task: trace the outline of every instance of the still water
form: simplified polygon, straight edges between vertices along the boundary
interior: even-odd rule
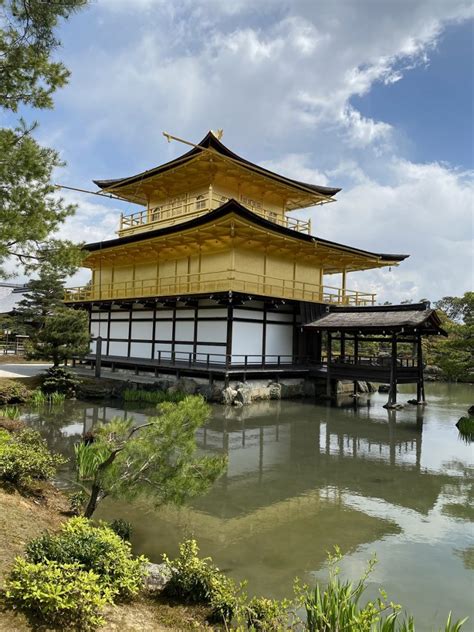
[[[218,565],[236,579],[248,579],[248,593],[277,597],[291,596],[295,576],[309,583],[326,578],[325,555],[337,543],[344,553],[343,573],[356,579],[374,552],[379,560],[371,579],[369,594],[375,595],[379,585],[384,586],[392,600],[401,603],[416,616],[417,630],[436,630],[451,609],[456,617],[471,616],[465,630],[474,630],[474,529],[473,449],[459,438],[455,423],[474,401],[474,386],[438,384],[428,386],[427,397],[429,404],[421,411],[411,405],[398,412],[384,410],[386,395],[372,394],[363,407],[331,407],[306,401],[265,402],[238,409],[214,406],[211,422],[197,434],[201,451],[228,454],[228,471],[207,495],[183,509],[165,508],[156,510],[139,501],[133,505],[107,500],[97,513],[97,518],[124,518],[132,523],[134,549],[159,562],[162,552],[175,556],[179,542],[189,535],[198,539],[203,555],[211,555]],[[72,457],[74,444],[92,424],[120,415],[132,416],[140,424],[154,411],[149,408],[73,402],[60,411],[27,412],[28,422],[42,431],[51,447]],[[406,387],[398,401],[409,400],[415,394]],[[73,474],[62,472],[63,484]]]

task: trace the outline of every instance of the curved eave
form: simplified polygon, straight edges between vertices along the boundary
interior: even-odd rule
[[[201,147],[205,149],[213,149],[219,154],[238,162],[244,167],[256,173],[286,185],[294,187],[307,193],[311,193],[328,198],[328,201],[341,190],[341,188],[325,187],[291,179],[261,167],[239,156],[231,151],[216,138],[212,132],[208,132],[202,141],[195,147],[181,156],[175,159],[157,167],[129,177],[123,178],[103,180],[92,180],[96,185],[103,190],[119,193],[121,187],[130,185],[143,180],[160,174],[187,163],[202,152]]]
[[[400,254],[374,253],[331,241],[317,238],[307,234],[298,232],[279,225],[267,220],[247,209],[236,201],[231,199],[219,208],[191,220],[159,229],[147,231],[106,241],[86,244],[83,249],[90,252],[108,249],[133,243],[137,243],[195,228],[201,227],[207,224],[223,218],[232,213],[243,219],[247,220],[267,230],[277,234],[306,242],[329,247],[346,253],[348,252],[362,257],[375,258],[387,265],[391,264],[395,265],[407,258],[410,255]]]

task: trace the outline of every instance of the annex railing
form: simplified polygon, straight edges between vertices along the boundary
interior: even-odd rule
[[[162,205],[127,215],[121,214],[119,232],[120,236],[140,232],[144,229],[149,229],[193,219],[219,207],[228,201],[228,197],[210,193],[200,195],[186,196]],[[244,198],[239,202],[256,214],[272,222],[295,231],[311,234],[311,220],[301,220],[291,217],[287,217],[265,208],[260,204]]]
[[[98,284],[90,286],[66,288],[64,301],[71,302],[140,298],[232,291],[312,302],[345,305],[363,306],[375,304],[375,294],[329,286],[283,279],[236,270],[214,272],[183,274],[170,277],[132,280],[119,282]]]

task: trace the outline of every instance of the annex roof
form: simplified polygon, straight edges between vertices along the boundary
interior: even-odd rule
[[[84,249],[91,253],[101,251],[126,245],[149,241],[159,237],[182,233],[191,229],[197,229],[216,222],[228,216],[233,215],[275,234],[310,244],[323,249],[330,249],[345,254],[350,254],[360,258],[369,258],[377,261],[379,265],[395,265],[410,256],[405,254],[376,253],[356,248],[316,237],[290,229],[270,221],[247,209],[235,200],[230,200],[218,208],[191,220],[159,229],[144,232],[100,242],[85,244]],[[376,265],[370,265],[367,267],[376,267]]]
[[[236,167],[271,181],[275,184],[289,187],[299,193],[317,197],[317,201],[311,203],[322,203],[326,201],[332,201],[332,197],[342,189],[338,188],[317,185],[296,180],[283,176],[257,165],[237,155],[224,145],[210,130],[205,137],[192,149],[179,157],[149,170],[128,177],[93,181],[99,188],[120,197],[143,204],[147,204],[139,188],[148,180],[163,175],[172,170],[186,166],[195,161],[204,157],[226,161]]]
[[[417,332],[428,335],[435,335],[439,334],[447,336],[446,332],[441,328],[441,322],[436,310],[427,308],[426,302],[412,305],[384,306],[349,308],[336,308],[326,315],[304,326],[306,328],[318,331],[380,334],[385,333],[413,333]]]

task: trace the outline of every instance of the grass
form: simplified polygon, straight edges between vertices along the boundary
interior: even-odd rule
[[[20,411],[18,407],[16,406],[6,405],[8,406],[1,407],[0,410],[0,417],[2,418],[6,418],[12,420],[18,420],[20,417]]]
[[[31,399],[31,403],[36,406],[47,405],[58,405],[64,403],[66,398],[65,394],[57,392],[46,394],[42,391],[40,389],[36,389],[33,393]]]
[[[126,389],[123,393],[123,397],[124,401],[133,402],[144,402],[154,404],[159,404],[165,402],[170,402],[177,403],[181,401],[186,397],[185,393],[178,391],[170,393],[166,391],[154,390],[156,391],[140,389]]]

